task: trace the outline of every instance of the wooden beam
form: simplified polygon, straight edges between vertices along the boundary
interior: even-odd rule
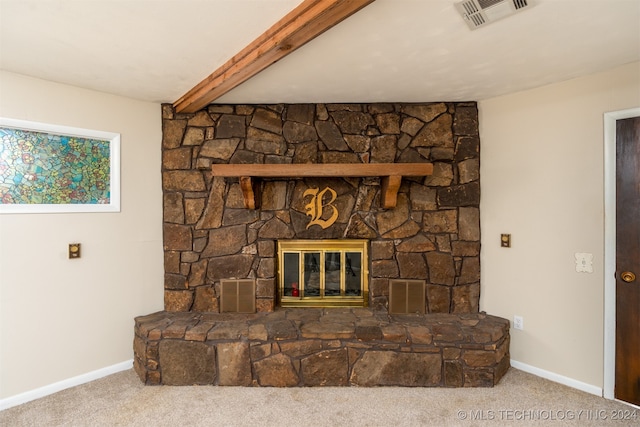
[[[176,112],[195,112],[205,107],[216,99],[242,83],[269,66],[292,52],[374,1],[375,0],[305,0],[298,6],[246,47],[174,103]]]

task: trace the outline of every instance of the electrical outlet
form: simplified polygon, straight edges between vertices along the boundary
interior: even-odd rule
[[[514,315],[513,325],[514,329],[523,330],[524,328],[523,319],[524,318],[520,316]]]

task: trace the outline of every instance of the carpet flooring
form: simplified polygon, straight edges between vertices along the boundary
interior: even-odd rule
[[[0,412],[0,426],[263,426],[468,426],[617,426],[640,426],[640,409],[592,395],[511,368],[498,385],[492,388],[453,389],[437,388],[407,388],[393,387],[361,388],[355,387],[271,388],[201,386],[176,387],[166,386],[144,386],[131,369],[33,401]]]

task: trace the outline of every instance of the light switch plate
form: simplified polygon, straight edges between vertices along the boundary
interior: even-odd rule
[[[75,259],[80,258],[81,254],[81,244],[79,243],[70,243],[68,246],[68,258],[71,259]]]
[[[576,272],[593,273],[593,254],[589,253],[575,253]]]

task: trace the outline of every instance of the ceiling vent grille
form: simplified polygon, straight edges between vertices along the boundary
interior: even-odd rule
[[[466,0],[455,4],[456,8],[471,30],[475,29],[504,18],[531,6],[531,0]]]

